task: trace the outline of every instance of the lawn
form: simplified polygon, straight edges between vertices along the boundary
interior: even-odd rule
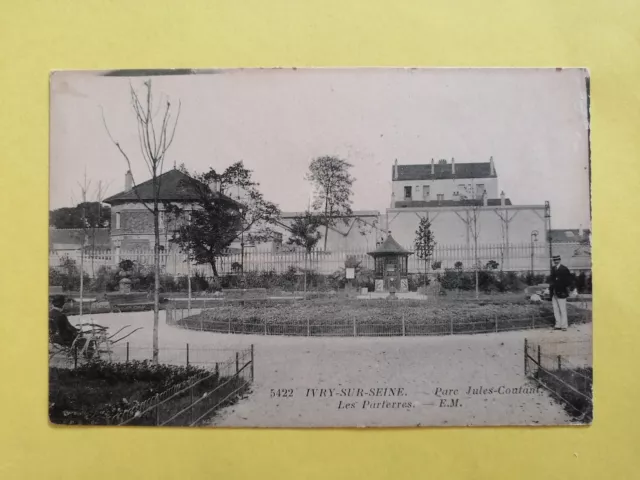
[[[296,335],[330,335],[343,336],[366,335],[432,335],[456,333],[477,333],[549,326],[553,324],[553,311],[550,303],[536,305],[509,297],[504,299],[459,302],[445,301],[430,303],[417,300],[390,301],[384,300],[323,299],[288,302],[265,301],[221,304],[190,317],[179,320],[178,324],[186,328],[232,333],[246,333]],[[590,315],[572,307],[569,311],[569,323],[581,323],[590,319]]]

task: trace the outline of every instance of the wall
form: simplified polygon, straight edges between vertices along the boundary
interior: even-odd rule
[[[404,186],[412,186],[412,200],[424,200],[423,195],[423,186],[428,185],[430,189],[428,200],[437,200],[437,194],[444,194],[444,200],[455,200],[460,198],[454,195],[455,191],[465,195],[466,192],[460,190],[459,185],[464,184],[474,192],[477,184],[483,184],[489,198],[499,198],[498,183],[497,178],[472,179],[459,179],[420,180],[392,181],[393,201],[397,201],[404,200]]]
[[[111,243],[112,248],[133,249],[143,249],[152,248],[154,244],[154,224],[153,215],[145,206],[140,203],[131,202],[119,205],[112,206],[111,226]],[[169,216],[165,216],[162,205],[161,204],[160,229],[160,243],[167,248],[171,248],[170,239],[173,231],[179,223]],[[120,228],[116,228],[117,224],[117,214],[120,214]],[[190,204],[182,204],[182,208],[195,208]]]
[[[357,249],[368,250],[375,249],[376,241],[384,238],[380,213],[375,211],[369,211],[365,213],[354,212],[354,216],[346,218],[346,223],[339,219],[335,226],[328,229],[327,242],[327,251],[341,251]],[[285,227],[291,224],[294,217],[292,213],[282,212],[280,224],[273,229],[282,234],[282,244],[284,249],[293,248],[286,244],[291,232]],[[272,241],[256,245],[255,250],[259,252],[275,251],[277,248]],[[316,248],[324,249],[325,228],[321,227],[318,231],[322,234]]]
[[[389,209],[381,225],[387,225],[386,221],[388,218],[388,228],[392,233],[393,237],[402,245],[411,245],[414,241],[420,218],[428,215],[431,220],[436,241],[445,244],[461,244],[466,245],[472,242],[473,236],[464,221],[472,218],[473,210],[465,207],[433,207],[431,208],[415,208]],[[523,243],[530,242],[532,230],[538,230],[539,234],[538,238],[540,242],[544,242],[546,231],[544,213],[544,206],[509,206],[505,207],[478,207],[478,221],[479,243]],[[504,227],[506,218],[509,219],[508,235]]]

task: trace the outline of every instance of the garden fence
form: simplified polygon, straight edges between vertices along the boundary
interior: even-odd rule
[[[254,349],[252,344],[249,349],[238,351],[224,362],[215,363],[213,370],[200,371],[186,381],[167,390],[112,417],[109,423],[113,425],[119,425],[192,426],[205,423],[211,418],[216,411],[228,404],[248,389],[254,378]]]
[[[593,383],[592,362],[592,342],[587,340],[579,341],[551,341],[537,342],[530,339],[524,339],[524,372],[526,376],[534,381],[549,392],[565,409],[576,421],[586,423],[591,421],[593,413],[592,388]]]
[[[367,322],[360,322],[355,319],[341,322],[320,320],[309,317],[294,323],[270,322],[265,319],[260,320],[257,316],[248,321],[229,318],[223,319],[204,319],[203,315],[189,315],[189,310],[169,302],[166,312],[166,324],[179,328],[230,334],[246,334],[283,336],[356,337],[379,336],[433,336],[488,333],[528,329],[549,328],[554,324],[555,320],[552,314],[535,313],[526,316],[502,318],[498,315],[479,321],[471,317],[456,317],[445,322],[429,320],[423,323],[407,322],[400,307],[393,321]],[[582,316],[581,321],[590,321],[591,311],[579,308],[578,313]]]
[[[153,357],[153,349],[148,346],[142,346],[126,342],[111,345],[108,352],[103,346],[99,354],[89,357],[83,354],[81,349],[75,349],[59,348],[54,351],[50,352],[50,366],[61,368],[75,368],[94,359],[98,359],[111,362],[122,363],[137,361],[151,361]],[[206,346],[185,343],[183,347],[166,347],[160,346],[158,354],[158,360],[160,364],[191,367],[212,370],[218,365],[225,362],[236,351],[232,349],[214,348]],[[195,313],[199,310],[191,310]]]
[[[347,259],[352,258],[359,262],[361,267],[372,270],[374,266],[373,258],[363,249],[336,251],[313,251],[305,258],[305,252],[263,252],[247,249],[243,255],[235,253],[219,258],[216,264],[218,274],[232,274],[241,272],[264,272],[285,273],[292,267],[300,270],[307,269],[319,274],[331,274],[343,268]],[[496,262],[503,271],[527,271],[532,269],[541,272],[548,271],[550,263],[550,252],[547,244],[520,243],[516,244],[478,244],[478,263],[483,266],[492,261]],[[408,259],[408,273],[424,273],[431,270],[434,263],[439,263],[441,269],[454,268],[458,263],[465,269],[475,265],[473,245],[437,244],[432,257],[426,264],[414,252],[413,246],[409,245],[403,248],[413,253]],[[101,266],[115,267],[123,260],[130,260],[152,267],[154,263],[154,252],[147,250],[137,251],[85,250],[84,263],[84,270],[89,276],[95,278]],[[164,273],[176,276],[198,273],[208,278],[213,276],[211,265],[187,265],[187,255],[177,250],[170,250],[160,254],[160,263]],[[591,268],[591,257],[585,250],[584,245],[579,243],[553,244],[553,253],[562,255],[567,266],[573,270],[587,270]],[[48,264],[52,267],[59,267],[67,258],[73,260],[79,267],[82,252],[78,251],[50,252]]]

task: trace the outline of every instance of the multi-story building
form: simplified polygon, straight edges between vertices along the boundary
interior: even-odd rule
[[[153,203],[153,181],[149,180],[139,184],[134,187],[131,172],[125,174],[124,190],[104,200],[104,202],[111,205],[111,242],[112,250],[118,258],[120,251],[142,250],[146,251],[153,250],[154,244],[154,222],[153,215],[147,207],[151,207]],[[159,190],[160,212],[159,219],[161,248],[167,251],[171,249],[172,245],[170,241],[176,228],[180,222],[188,221],[189,211],[199,208],[197,204],[198,194],[189,185],[193,180],[179,170],[174,168],[159,176]],[[174,218],[166,214],[164,208],[165,202],[178,205],[186,212],[185,218]],[[216,191],[212,192],[222,199],[234,202],[228,197]]]
[[[467,199],[487,199],[490,204],[499,204],[498,189],[498,179],[492,156],[488,162],[470,163],[456,163],[454,158],[450,163],[443,159],[436,162],[432,159],[430,164],[399,165],[397,159],[393,165],[392,180],[392,193],[391,208],[438,206],[449,205]]]

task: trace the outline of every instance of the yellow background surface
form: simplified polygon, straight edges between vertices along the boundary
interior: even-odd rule
[[[640,168],[640,3],[634,0],[431,1],[133,0],[20,0],[0,0],[0,422],[0,478],[163,478],[286,478],[351,479],[360,478],[579,479],[639,478],[640,426],[640,319],[636,314],[640,292],[638,199]],[[97,428],[55,428],[48,425],[46,332],[48,160],[48,74],[51,69],[271,66],[587,66],[592,77],[592,150],[595,317],[595,419],[592,427],[552,428],[441,428],[366,430],[289,430]]]

